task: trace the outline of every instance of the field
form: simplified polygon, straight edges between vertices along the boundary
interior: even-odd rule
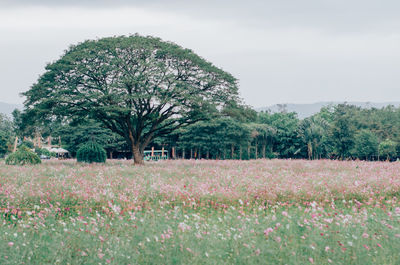
[[[104,165],[77,164],[73,161],[47,161],[37,166],[8,166],[0,161],[0,264],[400,264],[400,163],[348,161],[265,160],[247,161],[187,161],[156,162],[137,167],[130,161],[109,161]]]

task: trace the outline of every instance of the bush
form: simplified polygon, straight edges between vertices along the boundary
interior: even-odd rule
[[[102,146],[93,141],[89,141],[89,142],[83,145],[78,149],[77,154],[77,161],[80,162],[92,163],[95,162],[100,163],[104,163],[106,160],[106,152]]]
[[[52,156],[52,152],[51,152],[48,150],[44,148],[35,148],[35,153],[40,156],[40,155],[44,155],[49,157]]]
[[[11,154],[7,157],[5,161],[7,165],[17,165],[34,164],[38,164],[42,163],[38,155],[33,152],[27,147],[23,145],[22,144],[17,151]]]

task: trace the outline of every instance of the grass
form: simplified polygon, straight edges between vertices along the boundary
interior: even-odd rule
[[[148,164],[143,167],[133,167],[129,161],[113,161],[103,165],[86,165],[73,162],[51,161],[35,166],[13,167],[0,164],[0,204],[2,208],[0,219],[0,264],[400,264],[400,205],[398,199],[400,179],[400,163],[316,161],[258,160],[254,161],[174,161]]]

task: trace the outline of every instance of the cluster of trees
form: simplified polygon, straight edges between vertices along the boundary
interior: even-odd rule
[[[300,120],[296,113],[283,111],[277,113],[261,112],[257,113],[249,109],[247,117],[220,117],[197,123],[159,140],[158,143],[166,143],[170,146],[177,146],[179,150],[178,154],[182,157],[194,157],[193,153],[203,158],[233,159],[280,158],[295,158],[318,159],[325,158],[336,159],[395,160],[400,157],[400,109],[390,106],[380,109],[365,109],[352,105],[340,104],[322,108],[320,112],[310,117]]]
[[[135,35],[90,40],[70,47],[60,59],[46,66],[46,71],[24,95],[26,99],[24,112],[14,111],[13,122],[3,118],[0,125],[7,129],[0,136],[0,156],[9,142],[10,135],[27,136],[35,135],[60,137],[64,146],[74,155],[81,146],[89,140],[94,140],[105,148],[109,156],[127,154],[131,156],[137,164],[143,163],[143,152],[146,147],[153,146],[177,150],[180,157],[231,159],[249,159],[265,157],[296,158],[375,159],[395,159],[399,156],[400,112],[398,108],[390,107],[379,109],[362,109],[346,104],[323,108],[320,112],[304,120],[299,120],[296,114],[283,111],[277,113],[257,112],[242,103],[238,96],[237,80],[233,76],[200,57],[192,51],[158,38]]]
[[[345,104],[323,107],[320,112],[302,120],[298,118],[296,113],[283,111],[275,113],[265,112],[257,112],[247,106],[231,103],[221,110],[203,120],[167,134],[155,138],[148,144],[158,149],[164,148],[170,151],[174,148],[176,157],[183,158],[224,159],[288,158],[295,158],[318,159],[325,158],[334,159],[395,160],[400,157],[400,109],[390,106],[380,109],[367,109]],[[18,111],[14,111],[12,121],[3,116],[0,122],[1,131],[0,138],[0,151],[2,155],[11,150],[14,135],[23,136],[29,135],[33,136],[38,129],[44,138],[50,135],[57,138],[61,137],[64,148],[68,149],[74,157],[79,148],[90,140],[94,140],[105,148],[109,158],[125,157],[132,158],[132,152],[124,139],[98,122],[91,120],[74,121],[68,124],[63,124],[57,121],[42,127],[35,125],[25,116]]]

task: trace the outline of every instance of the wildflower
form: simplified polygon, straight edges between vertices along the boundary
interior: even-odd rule
[[[267,238],[269,234],[269,233],[273,232],[273,229],[270,227],[265,230],[264,229],[264,234]]]
[[[309,260],[310,263],[314,264],[314,261],[312,257],[310,257]]]
[[[12,247],[14,244],[13,242],[8,242],[8,246]]]
[[[362,235],[363,238],[368,238],[370,236],[368,234],[364,232]]]

